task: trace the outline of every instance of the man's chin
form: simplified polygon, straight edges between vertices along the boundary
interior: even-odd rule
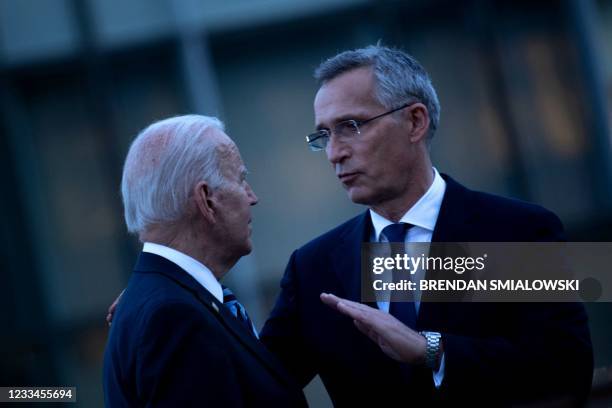
[[[347,192],[349,198],[354,204],[370,205],[371,201],[371,198],[369,194],[358,188],[349,188]]]
[[[253,248],[252,243],[250,237],[249,239],[245,246],[244,250],[245,250],[243,255],[241,256],[245,256],[251,253]]]

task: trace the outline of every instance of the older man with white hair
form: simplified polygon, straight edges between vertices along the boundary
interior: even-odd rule
[[[224,133],[223,124],[216,118],[194,115],[169,118],[153,124],[140,133],[132,144],[125,162],[121,188],[128,231],[137,234],[144,245],[113,322],[104,358],[104,393],[107,406],[273,406],[305,406],[303,394],[272,355],[259,342],[257,333],[245,310],[228,288],[218,282],[240,258],[251,251],[251,208],[258,200],[245,178],[247,173],[235,143]]]

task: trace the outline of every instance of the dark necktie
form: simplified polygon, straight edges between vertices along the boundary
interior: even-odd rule
[[[223,300],[224,306],[226,306],[234,316],[240,322],[257,338],[259,338],[257,331],[254,325],[250,319],[243,305],[238,301],[236,297],[230,289],[222,285],[223,293]]]
[[[414,302],[410,301],[400,301],[395,298],[402,298],[401,295],[392,293],[391,295],[389,307],[389,313],[405,324],[407,326],[413,329],[416,329],[416,311]],[[384,228],[382,232],[389,241],[391,243],[402,243],[402,251],[395,250],[391,245],[391,255],[394,259],[397,254],[404,255],[403,244],[404,244],[407,231],[413,226],[407,223],[394,223]],[[408,272],[394,270],[393,275],[393,282],[399,282],[403,274],[408,280],[410,276]]]

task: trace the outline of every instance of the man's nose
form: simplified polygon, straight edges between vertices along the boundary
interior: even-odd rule
[[[252,207],[258,203],[258,198],[254,192],[250,185],[247,184],[247,193],[249,198],[249,202]]]
[[[337,137],[333,136],[329,138],[325,151],[328,159],[332,165],[337,165],[335,164],[342,163],[349,155],[349,146],[345,143],[338,141]]]

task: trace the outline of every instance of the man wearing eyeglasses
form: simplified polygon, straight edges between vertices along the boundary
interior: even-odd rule
[[[277,355],[304,386],[319,374],[335,406],[395,406],[399,402],[450,403],[461,402],[511,404],[547,400],[573,403],[583,398],[589,390],[592,370],[592,352],[585,310],[577,304],[509,304],[378,302],[371,307],[361,303],[360,249],[363,242],[522,242],[563,240],[563,229],[558,217],[541,207],[470,190],[433,168],[428,149],[439,123],[440,109],[437,95],[425,70],[414,58],[400,51],[379,46],[343,52],[322,63],[314,74],[320,85],[314,101],[316,132],[306,137],[311,150],[324,152],[352,202],[368,206],[369,210],[308,243],[291,254],[274,310],[262,331],[261,340]]]

